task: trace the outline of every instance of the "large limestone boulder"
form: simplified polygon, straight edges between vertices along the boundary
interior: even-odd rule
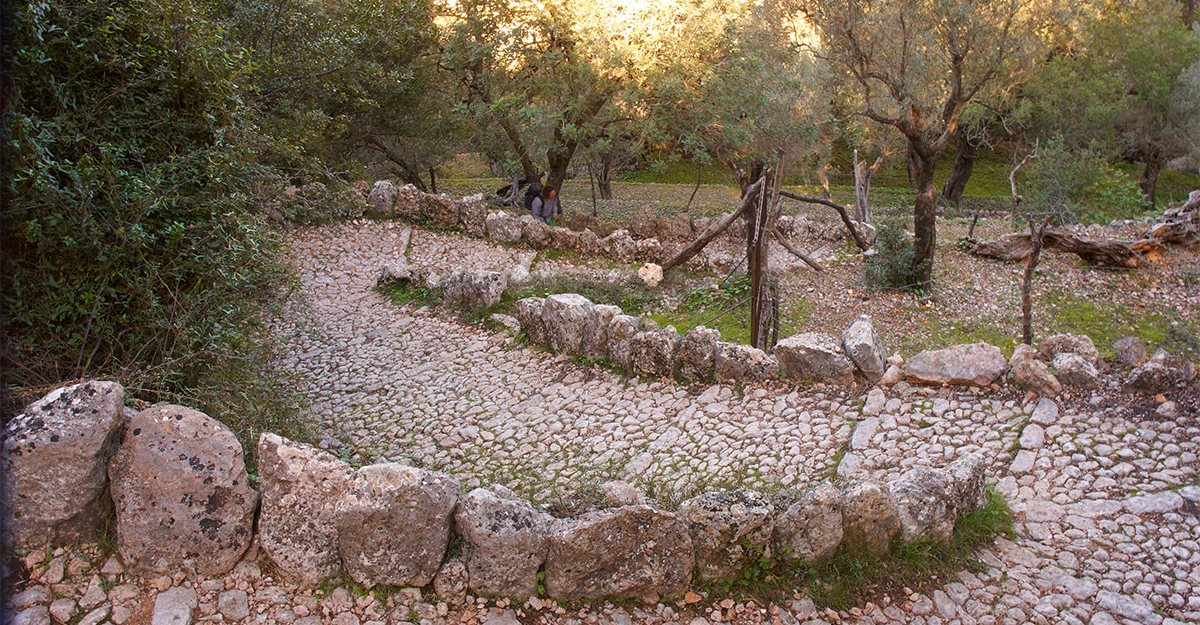
[[[592,310],[592,314],[586,319],[581,339],[581,355],[585,358],[593,360],[603,360],[608,358],[608,343],[609,327],[616,316],[623,313],[618,306],[604,305],[595,305]]]
[[[224,425],[198,411],[175,405],[159,405],[138,413],[131,419],[123,445],[108,465],[116,516],[117,548],[125,565],[136,570],[165,574],[184,570],[207,576],[222,575],[232,569],[251,543],[253,518],[258,504],[258,494],[250,485],[244,462],[243,450],[235,435]]]
[[[985,460],[982,454],[976,452],[964,455],[950,465],[945,470],[951,481],[951,504],[958,515],[979,510],[986,506],[987,500],[985,485]]]
[[[1113,349],[1116,355],[1118,361],[1128,367],[1138,367],[1146,362],[1148,353],[1145,343],[1140,338],[1133,336],[1125,336],[1113,344]]]
[[[561,250],[577,251],[580,246],[579,238],[580,234],[568,228],[558,226],[550,228],[550,247]]]
[[[845,352],[869,384],[873,384],[882,377],[888,367],[887,354],[881,338],[874,328],[869,315],[861,315],[852,322],[842,333],[842,343]]]
[[[397,194],[396,188],[392,182],[387,180],[381,180],[376,182],[368,195],[366,199],[368,205],[371,211],[386,215],[391,215],[393,210]]]
[[[891,494],[895,500],[900,521],[903,541],[910,542],[929,537],[944,541],[951,539],[958,512],[953,505],[953,482],[947,473],[919,466],[911,469],[890,485]]]
[[[1066,334],[1057,334],[1042,340],[1039,345],[1039,352],[1043,359],[1051,362],[1060,354],[1066,353],[1078,355],[1094,366],[1099,362],[1100,356],[1091,338],[1086,335]]]
[[[522,227],[522,239],[531,247],[538,250],[547,248],[551,246],[550,226],[529,214],[523,214],[518,219]]]
[[[430,583],[438,570],[446,551],[451,527],[451,515],[458,501],[459,483],[448,475],[393,463],[364,466],[354,474],[351,488],[336,509],[338,550],[344,569],[354,581],[369,588],[376,584],[422,587]]]
[[[677,330],[672,326],[660,329],[640,332],[633,337],[630,342],[630,363],[632,372],[636,375],[650,377],[659,377],[671,375],[675,362],[675,355],[681,340]]]
[[[694,552],[687,526],[674,515],[640,505],[588,513],[580,518],[556,522],[545,566],[546,594],[555,599],[564,600],[613,598],[640,600],[647,603],[657,603],[660,599],[680,597],[687,591],[692,577]]]
[[[415,221],[419,219],[421,215],[421,204],[424,194],[412,184],[406,184],[396,190],[396,197],[393,206],[392,214],[410,221]]]
[[[260,483],[262,500],[259,528],[261,546],[288,580],[310,588],[341,573],[341,561],[338,548],[338,506],[347,496],[353,484],[353,471],[346,463],[325,452],[305,444],[293,442],[271,433],[264,433],[259,437],[258,447]]]
[[[124,387],[114,382],[90,381],[55,390],[32,404],[5,425],[0,453],[0,543],[15,551],[25,551],[63,544],[89,541],[112,501],[105,497],[106,467],[121,440]]]
[[[843,495],[843,541],[853,548],[859,548],[876,555],[883,555],[890,551],[892,538],[902,529],[895,499],[887,487],[874,481],[856,481],[846,488]]]
[[[594,304],[582,295],[574,294],[555,294],[547,297],[543,306],[542,317],[551,348],[557,353],[568,355],[580,355],[584,329],[588,319],[593,313]]]
[[[528,338],[530,342],[536,345],[543,345],[548,341],[542,316],[545,299],[536,297],[519,299],[515,304],[515,316],[520,324],[522,330]]]
[[[656,237],[663,241],[683,242],[692,239],[695,233],[691,215],[687,212],[683,212],[676,215],[672,218],[664,218],[659,220],[656,229]]]
[[[1167,392],[1175,389],[1179,385],[1187,382],[1191,377],[1191,365],[1179,359],[1162,349],[1158,349],[1148,361],[1132,370],[1129,375],[1126,385],[1130,390],[1151,394]]]
[[[632,262],[636,254],[637,245],[635,240],[630,236],[628,230],[620,229],[613,232],[599,241],[598,244],[599,252],[604,256],[620,262]]]
[[[1058,381],[1069,387],[1088,389],[1097,389],[1102,385],[1100,375],[1095,366],[1084,357],[1072,352],[1059,352],[1053,359],[1052,368],[1057,374]]]
[[[822,482],[804,494],[775,521],[773,537],[774,552],[789,562],[801,562],[811,565],[820,564],[832,558],[843,538],[843,504],[841,492],[828,482]]]
[[[514,245],[520,242],[522,235],[522,224],[517,218],[503,211],[498,211],[487,214],[485,224],[488,238],[499,243],[510,244]]]
[[[659,241],[654,238],[637,240],[633,258],[639,262],[658,263],[662,260],[663,254],[663,249]]]
[[[695,553],[696,569],[701,580],[708,581],[734,578],[761,556],[770,556],[769,543],[772,535],[774,507],[761,494],[747,490],[707,493],[681,503],[676,514],[688,527]]]
[[[751,346],[718,341],[715,346],[715,377],[717,381],[728,383],[750,382],[776,378],[779,374],[779,366],[775,357]]]
[[[854,381],[854,365],[843,349],[842,340],[835,335],[826,333],[804,333],[789,337],[777,343],[773,350],[783,372],[790,378],[798,380],[811,380],[815,382],[826,382],[846,386],[852,385]]]
[[[468,275],[468,271],[463,269],[455,269],[448,274],[441,277],[439,287],[442,291],[442,297],[443,303],[449,306],[454,306],[459,304],[463,300],[464,285]]]
[[[468,310],[475,311],[490,307],[499,302],[508,285],[508,276],[502,272],[476,270],[469,272],[463,278],[461,288],[461,298]]]
[[[484,237],[488,235],[486,220],[488,213],[482,194],[477,194],[465,197],[453,201],[458,216],[458,223],[462,225],[464,232],[468,235],[474,237]]]
[[[926,384],[972,385],[982,387],[988,386],[1002,374],[1007,367],[1007,363],[1000,349],[984,342],[974,344],[958,345],[943,349],[922,351],[906,361],[906,376],[908,381]]]
[[[548,515],[538,512],[527,502],[516,497],[504,487],[495,487],[491,490],[478,488],[463,497],[455,513],[455,529],[468,545],[465,553],[470,588],[478,593],[500,596],[529,597],[537,594],[537,574],[546,558],[553,519]]]
[[[584,256],[595,256],[599,254],[600,250],[600,238],[591,229],[586,229],[579,233],[574,240],[575,247],[571,248],[573,250]]]
[[[706,381],[712,379],[715,368],[716,345],[720,338],[720,331],[713,329],[709,329],[703,326],[699,326],[685,333],[681,342],[678,358],[680,377],[687,381]]]
[[[375,283],[377,287],[385,288],[394,285],[404,288],[411,288],[415,286],[423,286],[428,275],[428,271],[424,268],[411,265],[405,260],[388,263],[381,266],[376,276]]]
[[[643,206],[636,210],[634,215],[630,223],[630,230],[634,238],[639,239],[645,239],[655,237],[657,233],[657,218],[654,206]]]
[[[632,371],[631,357],[633,340],[641,331],[641,324],[639,318],[628,315],[618,314],[613,317],[609,325],[607,339],[608,360],[624,371]]]
[[[1037,350],[1027,344],[1020,344],[1016,348],[1012,357],[1009,361],[1009,370],[1013,380],[1020,388],[1037,394],[1044,397],[1056,397],[1062,390],[1062,386],[1058,379],[1051,373],[1049,367],[1043,362],[1037,359]]]
[[[458,224],[458,211],[452,199],[444,194],[433,195],[429,194],[422,194],[420,205],[420,220],[434,227],[450,227]]]

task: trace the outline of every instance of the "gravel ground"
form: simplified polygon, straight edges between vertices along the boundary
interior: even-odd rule
[[[388,459],[452,473],[470,487],[499,481],[543,504],[557,504],[608,479],[625,478],[665,507],[710,487],[745,486],[772,491],[852,470],[888,480],[912,464],[943,466],[962,454],[979,451],[988,459],[988,477],[1016,511],[1018,536],[978,553],[988,570],[929,587],[898,590],[851,611],[816,611],[805,597],[769,606],[705,596],[695,603],[635,607],[600,603],[569,611],[534,599],[522,606],[471,598],[465,607],[426,602],[417,592],[357,597],[339,588],[316,594],[281,585],[255,553],[223,580],[143,579],[70,565],[88,555],[66,551],[32,556],[32,585],[88,606],[88,625],[149,622],[155,592],[176,586],[197,588],[200,622],[238,621],[238,607],[221,608],[224,591],[247,592],[248,622],[355,625],[374,622],[489,623],[704,625],[708,623],[904,623],[934,625],[1049,623],[1200,623],[1200,447],[1195,394],[1149,400],[1110,392],[1039,404],[1007,391],[915,388],[903,383],[885,390],[889,402],[877,418],[860,415],[865,391],[790,386],[782,382],[739,388],[633,380],[510,343],[508,336],[438,315],[436,310],[397,306],[370,290],[378,267],[404,253],[411,231],[399,223],[361,222],[295,232],[292,254],[303,281],[293,315],[277,324],[290,369],[300,378],[328,447],[364,462]],[[409,259],[446,268],[502,268],[530,260],[522,252],[448,234],[413,230]],[[830,324],[869,308],[858,296],[830,296]],[[906,331],[877,320],[886,336]],[[55,559],[68,573],[52,581]],[[996,275],[1008,276],[1012,268],[997,265]]]

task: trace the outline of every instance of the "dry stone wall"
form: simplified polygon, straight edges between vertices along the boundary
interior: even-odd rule
[[[393,463],[374,464],[355,469],[325,451],[266,432],[258,440],[261,497],[249,485],[240,447],[229,429],[195,409],[163,404],[125,415],[121,386],[108,382],[87,382],[55,391],[12,421],[6,429],[3,462],[18,486],[3,493],[6,510],[18,506],[63,469],[26,450],[33,435],[66,445],[53,449],[65,456],[70,445],[90,464],[105,459],[108,471],[84,471],[100,498],[68,500],[54,509],[56,517],[73,520],[71,535],[54,522],[35,527],[7,522],[2,535],[5,546],[19,552],[55,546],[96,530],[101,518],[90,510],[114,506],[103,494],[111,491],[116,505],[117,553],[133,572],[219,576],[232,570],[257,533],[261,547],[287,580],[311,587],[344,574],[359,584],[441,588],[444,592],[529,597],[538,592],[538,573],[543,570],[546,595],[561,600],[619,598],[651,602],[684,596],[694,576],[707,581],[735,577],[764,554],[785,553],[791,559],[815,564],[828,558],[843,542],[857,540],[877,551],[886,549],[897,532],[906,540],[945,536],[957,517],[983,504],[983,457],[966,455],[945,470],[913,469],[890,486],[875,481],[855,482],[841,489],[826,481],[804,489],[793,505],[780,511],[762,494],[747,490],[709,492],[681,503],[676,513],[648,506],[629,484],[613,482],[603,489],[614,506],[569,518],[552,518],[498,485],[461,494],[458,481],[445,474]],[[455,534],[462,539],[462,554],[447,559],[448,544]]]
[[[1055,397],[1065,388],[1096,389],[1106,385],[1105,367],[1092,340],[1085,335],[1059,334],[1042,340],[1037,351],[1022,345],[1006,360],[999,348],[983,342],[924,351],[906,360],[897,355],[888,358],[885,346],[866,315],[858,318],[838,335],[821,332],[801,333],[780,341],[769,354],[753,348],[722,342],[713,329],[697,328],[681,336],[674,328],[655,329],[611,306],[600,306],[574,294],[555,296],[548,306],[542,298],[518,301],[516,320],[529,340],[563,354],[611,362],[624,372],[642,376],[673,376],[685,381],[753,382],[782,375],[793,379],[847,386],[857,383],[888,385],[904,380],[917,384],[989,387],[1007,378],[1018,387],[1044,397]],[[438,226],[457,225],[470,235],[509,245],[526,245],[537,250],[551,247],[626,262],[659,263],[712,222],[682,214],[672,219],[657,219],[651,211],[641,211],[629,224],[607,225],[585,216],[571,221],[575,229],[549,226],[528,215],[489,209],[481,194],[459,199],[426,194],[409,185],[397,189],[388,181],[378,181],[366,199],[374,212]],[[434,275],[428,269],[400,263],[381,267],[378,283],[396,282],[442,290],[445,301],[477,311],[497,303],[505,290],[522,288],[529,278],[527,267],[517,266],[505,272],[457,271],[445,276]],[[1196,379],[1197,367],[1160,349],[1147,361],[1145,347],[1138,338],[1126,337],[1113,346],[1122,364],[1133,369],[1120,381],[1127,389],[1154,394],[1168,391]],[[784,217],[778,226],[785,234],[829,237],[829,233],[801,218]],[[688,263],[698,266],[711,265],[717,260],[701,254]]]

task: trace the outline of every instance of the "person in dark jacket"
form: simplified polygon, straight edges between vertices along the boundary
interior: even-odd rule
[[[539,196],[533,200],[531,211],[533,216],[543,222],[548,224],[553,219],[558,217],[561,213],[558,197],[558,192],[555,187],[547,185],[543,187],[542,192]]]

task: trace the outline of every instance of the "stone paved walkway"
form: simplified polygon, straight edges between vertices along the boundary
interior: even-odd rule
[[[907,593],[845,612],[816,611],[806,598],[768,606],[706,598],[692,605],[625,606],[595,604],[570,611],[534,599],[521,606],[469,598],[467,606],[447,606],[412,589],[387,597],[293,589],[276,580],[255,547],[234,572],[219,580],[186,580],[182,574],[150,581],[126,575],[115,561],[90,563],[87,551],[30,554],[31,583],[9,606],[20,623],[150,624],[156,602],[198,605],[199,622],[304,625],[462,624],[661,625],[840,623],[904,623],[918,625],[1200,623],[1200,487],[1196,486],[1200,429],[1196,414],[1167,415],[1109,407],[1100,395],[1075,407],[1047,402],[1025,405],[1003,393],[893,387],[864,415],[863,397],[780,384],[743,390],[720,386],[688,388],[669,382],[640,383],[522,347],[510,348],[506,336],[394,304],[370,290],[377,267],[405,252],[411,231],[397,223],[363,222],[295,232],[293,255],[303,280],[292,317],[276,325],[289,356],[285,364],[300,377],[328,441],[367,462],[388,459],[453,473],[470,486],[500,481],[540,502],[553,502],[606,480],[622,477],[666,505],[714,486],[746,486],[769,490],[798,485],[832,474],[867,473],[885,479],[911,464],[945,465],[958,455],[980,450],[989,460],[989,481],[1007,496],[1018,517],[1016,542],[1002,539],[980,555],[988,571],[968,574],[929,594]],[[415,230],[411,235],[410,260],[445,268],[501,268],[530,260],[527,254],[452,235]],[[605,271],[558,262],[533,265],[561,271]]]
[[[377,267],[405,252],[409,229],[394,223],[364,222],[297,233],[294,250],[311,316],[281,331],[288,336],[289,364],[308,384],[319,422],[364,457],[412,463],[457,475],[470,487],[497,481],[544,503],[609,479],[624,479],[667,504],[711,487],[740,485],[769,490],[856,471],[886,479],[913,464],[943,466],[961,454],[980,450],[989,460],[989,481],[1010,498],[1023,539],[1001,542],[983,556],[992,570],[949,585],[945,592],[875,609],[874,622],[951,623],[1082,623],[1200,621],[1200,490],[1197,477],[1200,430],[1196,414],[1134,416],[1124,408],[1107,408],[1102,396],[1076,409],[1047,402],[1024,405],[999,394],[912,388],[903,383],[886,391],[886,403],[876,415],[862,416],[863,399],[840,392],[775,385],[741,391],[730,387],[687,388],[671,382],[638,382],[523,347],[509,348],[505,336],[389,302],[370,290]],[[467,238],[418,230],[411,232],[410,261],[450,270],[458,267],[503,269],[522,260],[511,250]]]

